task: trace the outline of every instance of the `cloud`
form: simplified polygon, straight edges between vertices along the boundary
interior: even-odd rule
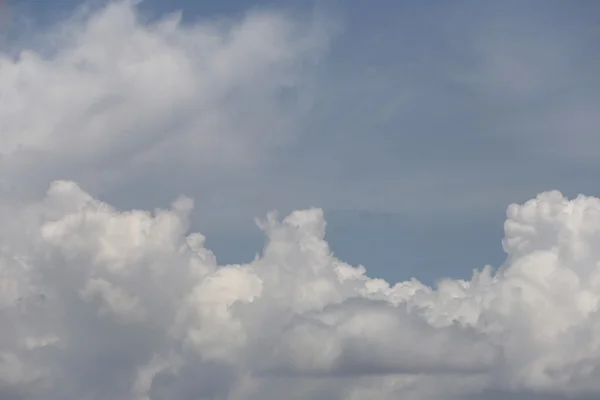
[[[336,258],[324,240],[325,222],[320,209],[299,210],[280,220],[273,214],[258,223],[268,239],[261,255],[248,264],[219,266],[200,233],[189,233],[189,216],[194,203],[186,197],[174,201],[170,209],[147,211],[121,211],[90,196],[73,182],[55,181],[43,199],[16,207],[2,226],[0,372],[0,388],[14,398],[114,398],[118,399],[205,398],[256,399],[282,396],[351,399],[370,395],[379,398],[460,398],[493,395],[511,399],[526,395],[575,396],[597,395],[600,285],[599,256],[595,244],[600,236],[600,199],[580,196],[570,201],[557,192],[546,192],[523,204],[509,206],[503,243],[508,258],[496,273],[489,267],[474,271],[471,281],[442,279],[434,289],[415,280],[394,284],[367,277],[365,268],[352,266]]]
[[[0,54],[0,119],[3,127],[0,143],[3,181],[10,186],[13,178],[28,182],[11,188],[23,192],[41,190],[57,177],[75,179],[96,193],[107,193],[144,180],[155,184],[164,173],[188,181],[192,179],[209,180],[235,172],[257,170],[272,150],[292,140],[296,134],[294,123],[306,107],[301,84],[327,46],[333,25],[278,12],[256,11],[237,19],[205,20],[184,24],[178,12],[152,22],[142,15],[133,1],[110,2],[100,9],[83,9],[68,21],[58,24],[30,43],[22,43],[20,49]]]

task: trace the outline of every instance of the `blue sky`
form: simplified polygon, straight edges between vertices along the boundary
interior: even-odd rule
[[[300,84],[310,88],[309,105],[295,125],[301,136],[267,159],[263,172],[247,176],[204,199],[176,180],[146,206],[168,201],[179,192],[195,197],[208,213],[230,215],[226,220],[196,215],[194,219],[223,263],[249,260],[264,241],[252,220],[275,208],[284,213],[296,208],[315,206],[324,208],[328,219],[328,237],[334,251],[345,261],[367,264],[370,274],[396,281],[415,276],[429,283],[442,276],[466,277],[486,264],[500,265],[504,258],[501,242],[506,207],[512,202],[522,202],[545,190],[557,189],[572,197],[578,193],[600,194],[596,176],[599,169],[597,132],[600,91],[598,38],[600,5],[593,1],[535,1],[523,2],[437,1],[415,2],[381,0],[372,2],[352,1],[286,2],[284,8],[299,14],[319,14],[338,24],[328,49],[311,72],[311,80]],[[144,0],[140,7],[153,16],[180,9],[187,21],[240,14],[252,8],[281,7],[281,3],[253,1],[174,1]],[[13,5],[30,17],[33,30],[69,12],[80,3],[75,0],[37,2],[22,0]],[[140,203],[135,193],[151,190],[141,182],[128,195],[108,193],[107,197],[125,208]]]

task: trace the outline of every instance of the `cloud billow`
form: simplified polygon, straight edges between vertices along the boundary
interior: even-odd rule
[[[192,200],[182,197],[169,210],[122,212],[88,195],[72,182],[55,181],[43,199],[14,211],[2,233],[2,317],[0,385],[8,392],[20,393],[27,398],[106,396],[113,398],[160,398],[192,390],[194,397],[260,398],[282,380],[293,380],[292,389],[317,391],[336,388],[336,398],[349,398],[378,381],[392,385],[380,387],[382,398],[431,392],[434,399],[448,391],[466,394],[498,389],[572,395],[600,392],[597,382],[598,268],[598,255],[594,245],[599,234],[600,199],[581,197],[569,201],[556,192],[545,193],[523,205],[509,207],[504,243],[508,261],[496,274],[488,267],[475,272],[471,281],[442,280],[436,290],[413,281],[392,285],[366,276],[364,268],[351,266],[335,258],[324,239],[324,217],[319,209],[298,210],[280,221],[272,215],[260,224],[268,239],[262,255],[248,264],[219,266],[200,234],[187,232]],[[352,378],[351,383],[340,387],[337,382]],[[200,384],[210,375],[210,384]]]

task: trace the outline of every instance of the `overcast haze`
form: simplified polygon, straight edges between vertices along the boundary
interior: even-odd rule
[[[0,24],[0,397],[8,399],[400,399],[591,399],[600,396],[599,373],[600,229],[599,142],[600,77],[600,3],[589,1],[299,1],[295,2],[156,0],[135,1],[4,0]]]

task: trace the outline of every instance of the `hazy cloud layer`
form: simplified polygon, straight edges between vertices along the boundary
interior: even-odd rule
[[[268,152],[295,137],[294,121],[302,112],[302,89],[298,87],[327,45],[329,34],[327,25],[297,20],[280,13],[258,11],[234,20],[212,20],[189,25],[180,24],[180,14],[173,14],[154,22],[147,21],[139,14],[132,1],[123,1],[91,12],[81,11],[72,20],[56,26],[35,42],[39,50],[33,51],[26,48],[13,56],[3,53],[0,60],[0,119],[3,127],[0,139],[4,181],[27,178],[29,187],[39,189],[57,176],[71,176],[94,190],[108,193],[135,182],[149,181],[157,186],[169,179],[186,181],[218,179],[232,171],[249,173],[259,167]]]

